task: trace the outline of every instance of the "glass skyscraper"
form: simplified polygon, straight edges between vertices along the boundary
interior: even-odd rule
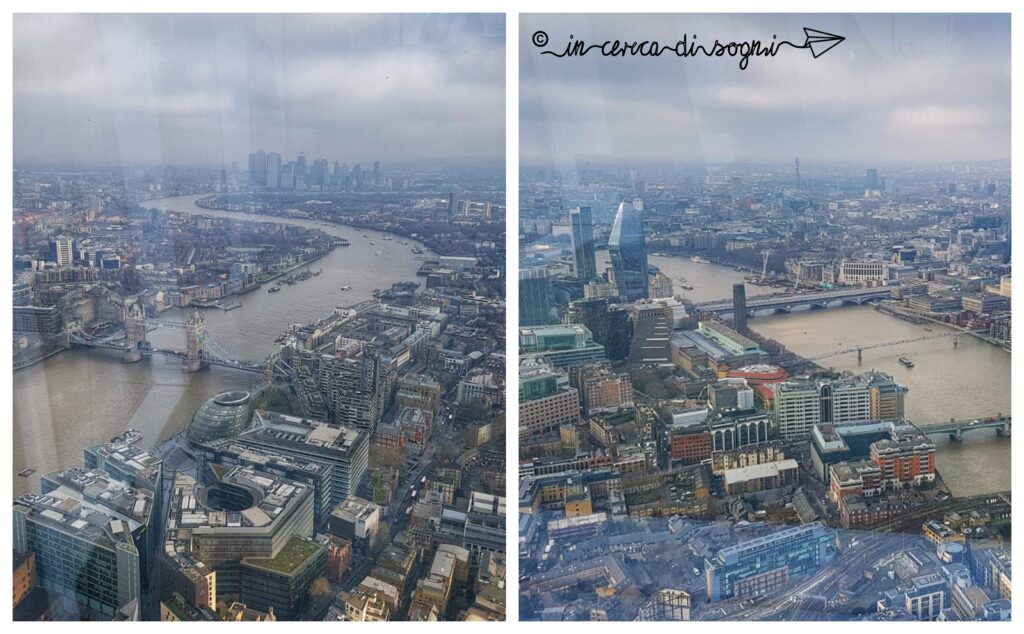
[[[551,324],[555,321],[551,298],[550,281],[546,270],[538,268],[520,270],[519,305],[520,326],[527,326]]]
[[[648,264],[645,243],[643,222],[639,212],[643,208],[640,199],[636,199],[631,206],[620,202],[608,244],[614,279],[620,296],[629,301],[648,298]]]
[[[573,255],[574,274],[577,279],[589,281],[597,277],[596,261],[593,232],[593,221],[590,207],[577,207],[570,210],[569,214]]]

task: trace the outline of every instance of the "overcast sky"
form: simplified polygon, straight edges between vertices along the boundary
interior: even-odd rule
[[[1008,16],[962,15],[830,15],[621,15],[605,16],[523,15],[520,28],[521,118],[521,153],[523,164],[556,164],[566,168],[587,160],[703,162],[707,163],[788,162],[798,155],[802,161],[937,161],[1008,159],[1010,155],[1010,21]],[[844,36],[848,39],[815,60],[807,50],[786,49],[774,58],[751,58],[747,70],[740,70],[736,59],[678,58],[670,54],[656,59],[587,57],[562,59],[543,55],[531,43],[532,34],[541,29],[549,35],[548,49],[562,50],[571,35],[589,42],[654,39],[673,44],[685,34],[707,41],[784,40],[802,44],[804,26]]]
[[[261,148],[280,151],[287,160],[303,149],[308,157],[366,163],[375,160],[405,162],[504,157],[505,36],[503,15],[284,15],[19,15],[14,18],[14,161],[92,164],[176,164],[219,165],[237,160],[244,169],[248,152]]]

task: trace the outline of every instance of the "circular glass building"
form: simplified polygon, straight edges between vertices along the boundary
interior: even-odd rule
[[[236,436],[246,429],[250,421],[250,393],[239,390],[234,390],[217,394],[202,404],[195,414],[188,429],[188,438],[194,442],[207,442]]]

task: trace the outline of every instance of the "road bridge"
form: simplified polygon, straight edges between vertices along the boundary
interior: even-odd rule
[[[950,439],[956,441],[961,441],[964,433],[994,428],[999,436],[1009,437],[1011,433],[1011,416],[998,415],[980,419],[962,420],[951,419],[947,422],[919,424],[914,425],[927,435],[948,434]]]
[[[890,289],[886,287],[878,288],[858,288],[816,292],[783,294],[764,297],[752,297],[746,303],[747,316],[754,316],[757,311],[790,312],[797,307],[824,308],[849,304],[860,305],[864,303],[890,297]],[[703,313],[724,314],[733,312],[734,308],[731,298],[695,304],[695,309]]]
[[[193,311],[186,322],[165,321],[145,317],[138,303],[127,303],[122,327],[105,335],[94,335],[87,332],[78,324],[73,323],[66,327],[65,335],[68,345],[119,350],[123,352],[122,358],[123,362],[138,362],[145,356],[159,355],[175,357],[182,360],[183,369],[188,372],[194,372],[211,365],[258,373],[290,369],[275,361],[275,354],[262,361],[242,359],[228,352],[206,331],[204,320],[198,310]],[[147,337],[147,332],[159,328],[183,331],[185,338],[185,350],[161,349],[152,347]]]

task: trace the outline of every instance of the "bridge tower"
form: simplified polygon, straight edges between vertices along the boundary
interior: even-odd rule
[[[273,385],[274,379],[274,354],[268,354],[263,364],[264,380],[268,385]]]
[[[187,321],[185,330],[186,336],[186,347],[185,370],[188,372],[195,372],[200,370],[202,366],[202,358],[204,353],[203,342],[203,337],[205,333],[205,324],[202,316],[197,309],[194,309],[192,314]]]
[[[950,418],[950,424],[954,426],[954,430],[949,433],[949,437],[950,441],[955,442],[962,442],[963,432],[963,427],[962,423],[958,423],[954,418]]]
[[[125,351],[122,356],[122,362],[133,363],[141,361],[142,357],[142,350],[147,347],[145,320],[145,313],[136,298],[125,302],[123,318],[126,344]]]
[[[997,414],[997,419],[1003,421],[1002,426],[997,428],[997,435],[1001,437],[1010,437],[1011,433],[1011,419],[1008,417],[1004,417],[1001,412]]]

